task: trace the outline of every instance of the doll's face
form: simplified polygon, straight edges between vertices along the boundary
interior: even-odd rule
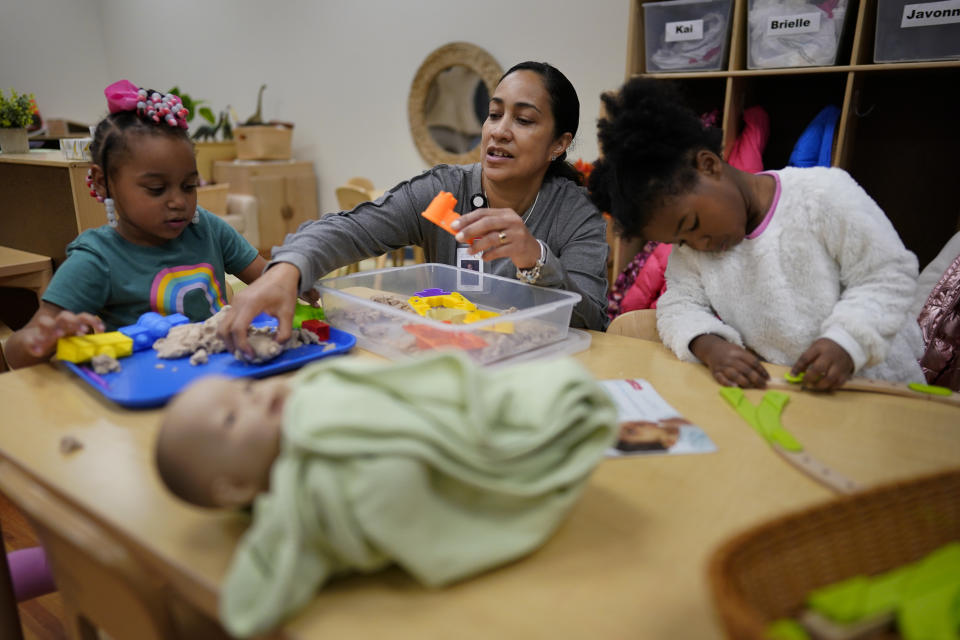
[[[284,404],[289,392],[286,379],[270,378],[263,380],[239,379],[211,376],[192,384],[171,402],[161,428],[157,454],[161,474],[174,491],[190,501],[207,506],[237,506],[249,503],[258,492],[267,488],[270,468],[278,454]]]

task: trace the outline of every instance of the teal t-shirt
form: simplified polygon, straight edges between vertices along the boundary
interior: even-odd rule
[[[42,299],[76,313],[87,312],[100,316],[108,330],[135,323],[141,314],[152,310],[161,314],[184,313],[194,322],[205,320],[227,304],[225,272],[238,274],[256,258],[258,252],[240,234],[219,217],[200,208],[200,221],[196,224],[189,224],[179,237],[157,247],[131,244],[108,225],[85,231],[67,246],[67,258],[57,270]]]

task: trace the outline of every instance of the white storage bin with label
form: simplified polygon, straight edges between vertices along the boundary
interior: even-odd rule
[[[847,0],[828,0],[817,3],[805,0],[750,0],[748,11],[749,35],[748,58],[748,69],[834,65],[847,11]]]
[[[918,2],[914,0],[878,0],[874,62],[926,61],[952,59],[960,59],[960,0],[943,0],[931,2]]]
[[[645,32],[645,68],[648,73],[711,70],[726,69],[730,19],[732,0],[669,0],[661,2],[650,2],[643,4]]]

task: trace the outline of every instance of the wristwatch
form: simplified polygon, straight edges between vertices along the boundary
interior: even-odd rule
[[[546,257],[546,246],[544,242],[537,240],[541,247],[541,253],[539,258],[533,267],[526,269],[518,268],[516,272],[516,278],[521,281],[530,284],[534,284],[539,280],[541,273],[541,268],[544,266]]]

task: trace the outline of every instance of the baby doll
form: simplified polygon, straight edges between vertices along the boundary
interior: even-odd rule
[[[330,359],[304,369],[293,378],[256,381],[207,377],[195,383],[174,399],[162,421],[155,457],[162,479],[177,496],[201,506],[234,507],[254,502],[253,523],[238,547],[223,587],[219,613],[226,629],[239,637],[263,632],[306,603],[331,575],[351,570],[374,571],[396,562],[427,586],[441,586],[517,558],[538,548],[553,532],[581,492],[588,476],[615,438],[617,415],[611,400],[591,376],[572,359],[526,363],[494,371],[481,368],[460,354],[447,353],[394,365],[366,359]]]

